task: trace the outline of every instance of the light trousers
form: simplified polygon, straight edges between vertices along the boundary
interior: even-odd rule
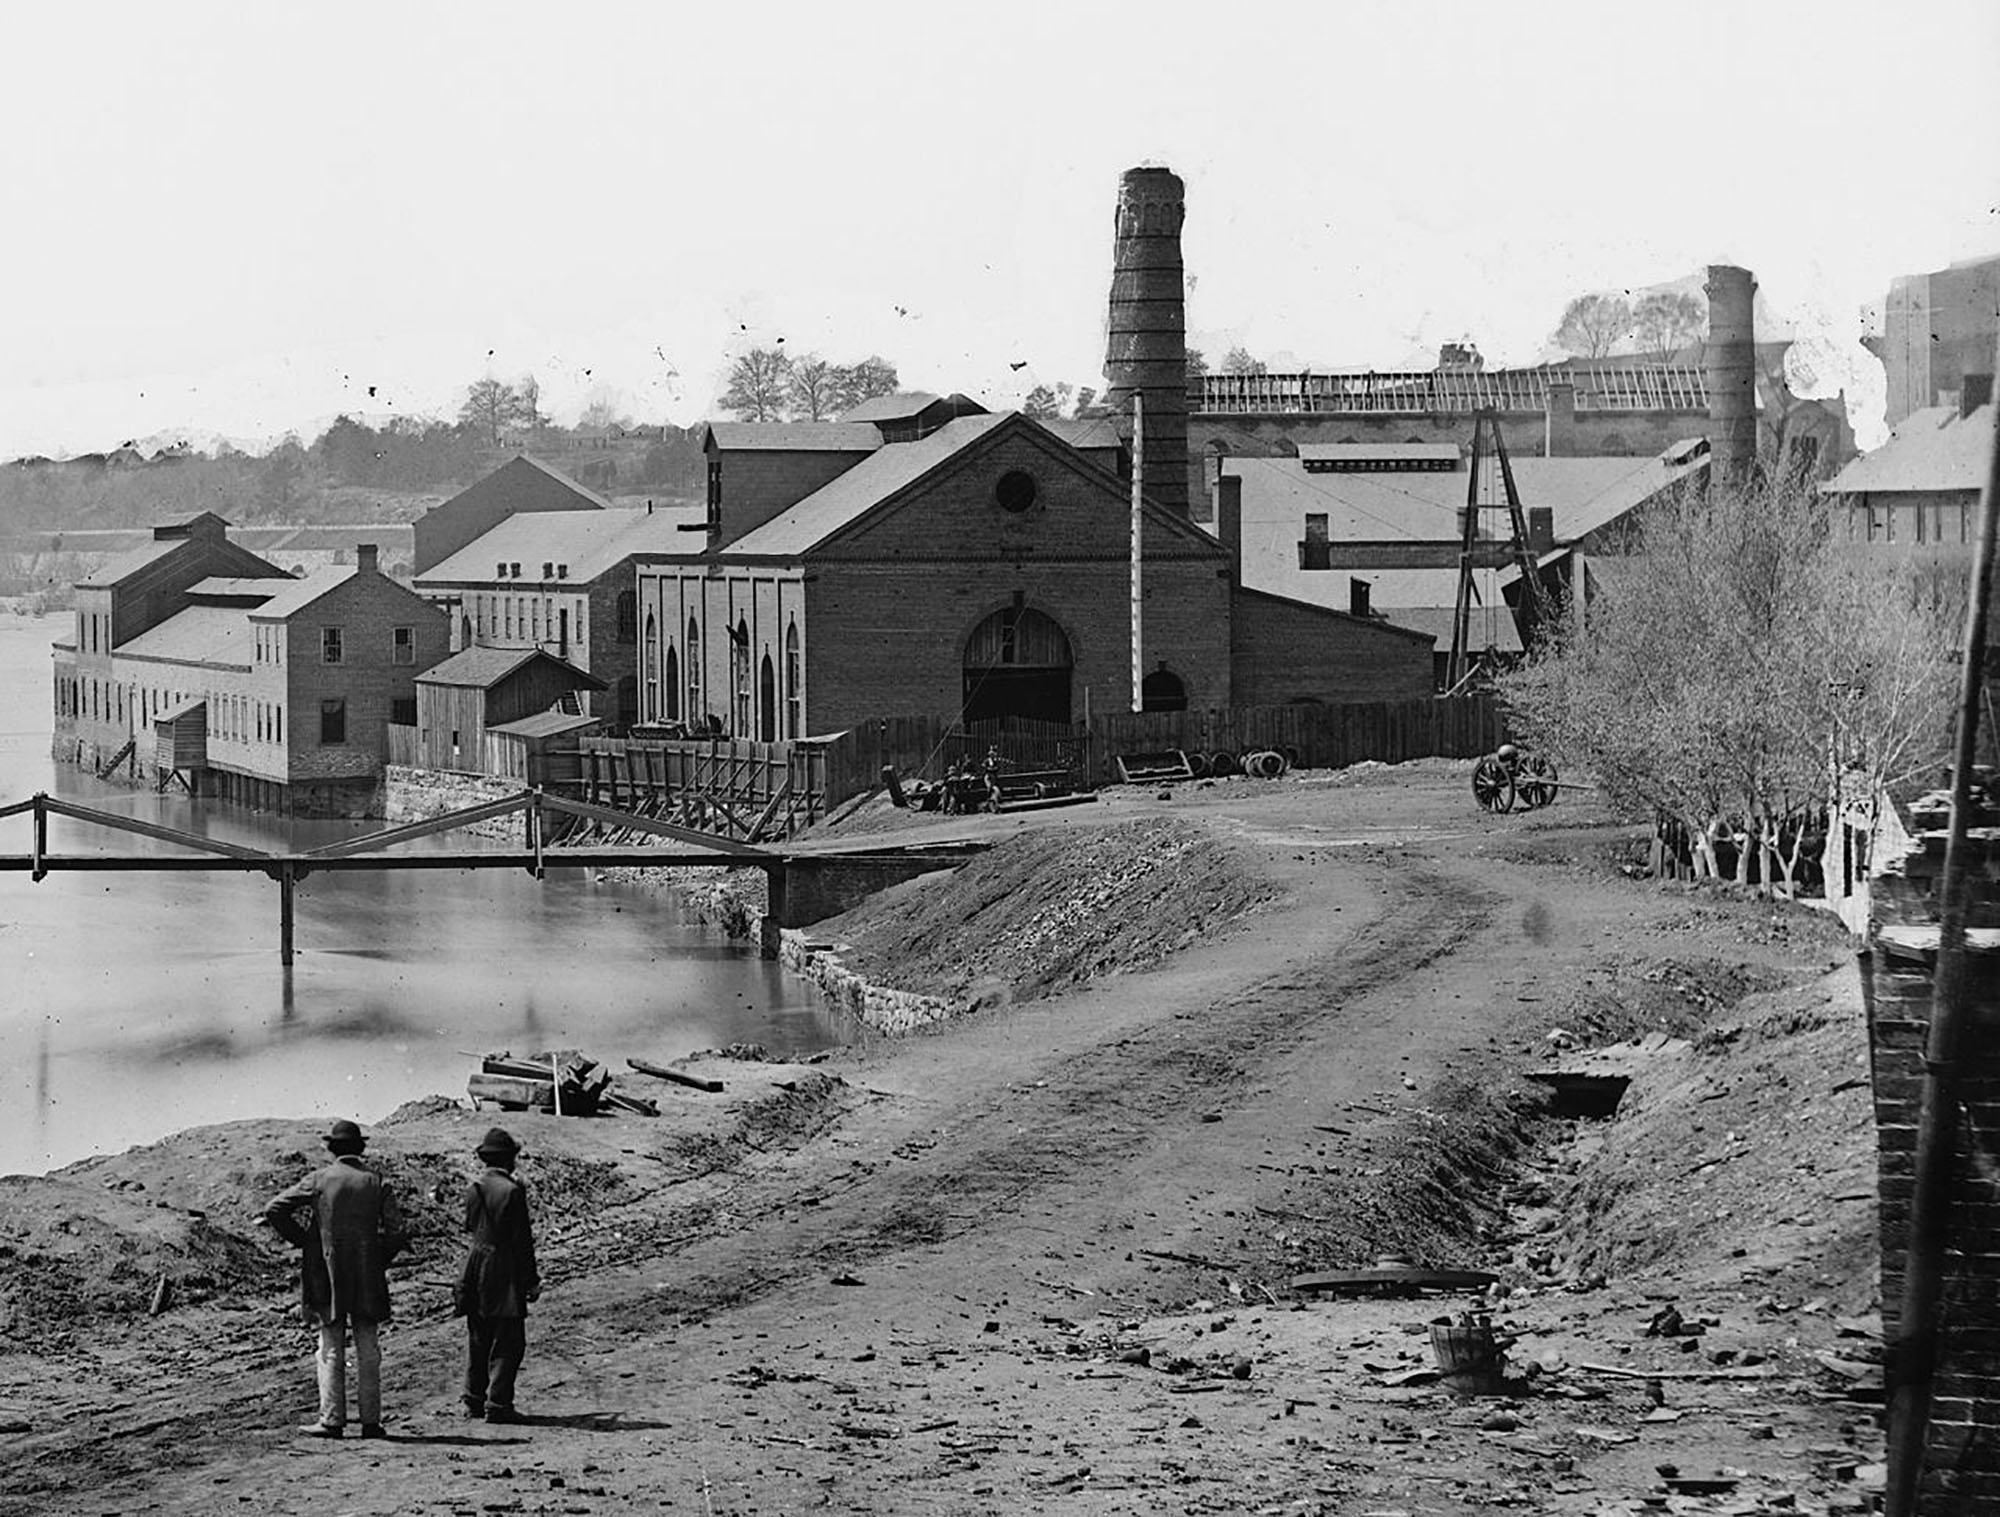
[[[355,1351],[359,1420],[364,1424],[380,1424],[381,1417],[379,1324],[355,1318],[320,1324],[317,1366],[321,1424],[340,1427],[346,1422],[346,1343],[350,1327]]]

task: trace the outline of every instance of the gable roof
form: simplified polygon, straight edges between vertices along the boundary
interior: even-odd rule
[[[725,546],[724,552],[792,556],[806,551],[881,502],[920,479],[1009,419],[1009,415],[984,415],[955,418],[920,440],[886,445],[793,506]]]
[[[842,413],[841,421],[847,423],[876,422],[888,420],[910,420],[944,398],[930,392],[917,390],[895,392],[863,400]]]
[[[77,583],[77,588],[108,588],[116,585],[137,571],[183,546],[187,539],[158,540],[116,555]]]
[[[1823,487],[1824,493],[1849,494],[1869,492],[1978,491],[1985,478],[1993,445],[1995,406],[1988,404],[1961,418],[1952,407],[1920,408],[1902,421],[1881,446],[1849,463],[1837,476]]]
[[[194,600],[247,599],[265,603],[294,581],[287,574],[260,578],[213,576],[198,582],[185,593]]]
[[[1246,565],[1253,554],[1252,527],[1280,528],[1281,557],[1293,558],[1306,513],[1327,515],[1329,543],[1347,540],[1378,540],[1401,537],[1432,542],[1457,539],[1457,512],[1466,504],[1468,470],[1308,472],[1304,459],[1229,457],[1222,460],[1222,470],[1243,480],[1243,524]],[[1689,457],[1676,445],[1682,461],[1670,462],[1667,454],[1646,458],[1614,457],[1509,459],[1524,509],[1550,507],[1558,542],[1585,536],[1638,506],[1669,485],[1707,465],[1705,456]]]
[[[216,664],[247,668],[253,663],[254,641],[244,608],[224,606],[190,606],[113,649],[114,656],[184,664]]]
[[[880,431],[873,424],[848,422],[717,422],[708,423],[703,440],[704,451],[712,443],[721,451],[793,451],[870,453],[884,444]]]
[[[490,733],[511,735],[531,739],[553,736],[600,725],[602,718],[594,716],[575,715],[551,709],[487,728]]]
[[[426,610],[434,609],[411,589],[373,570],[364,570],[354,565],[321,567],[300,578],[281,580],[279,591],[260,606],[237,609],[237,613],[258,621],[281,621],[291,617],[361,574],[375,578]]]
[[[593,503],[601,509],[612,509],[612,503],[605,497],[539,458],[525,451],[509,462],[528,466],[577,495]]]
[[[1116,486],[1106,471],[1068,447],[1038,422],[1018,412],[982,413],[954,418],[936,430],[915,441],[887,444],[785,511],[721,548],[720,554],[796,557],[827,542],[830,538],[958,457],[1008,429],[1039,438],[1049,453],[1086,479]],[[1214,536],[1150,500],[1146,508],[1156,523],[1192,542],[1213,547]]]
[[[451,583],[497,584],[496,564],[521,563],[520,579],[508,578],[508,584],[540,583],[543,563],[568,566],[563,582],[580,587],[611,571],[634,554],[692,554],[701,552],[707,543],[701,532],[680,529],[705,527],[705,507],[613,508],[601,511],[523,512],[506,519],[415,578],[416,585]]]
[[[1078,451],[1119,449],[1123,444],[1112,421],[1107,417],[1073,418],[1052,417],[1048,418],[1035,418],[1040,425]]]
[[[608,689],[604,681],[571,663],[540,648],[499,648],[476,646],[453,655],[416,676],[416,683],[467,688],[490,689],[535,660],[546,660],[573,677],[575,688]]]

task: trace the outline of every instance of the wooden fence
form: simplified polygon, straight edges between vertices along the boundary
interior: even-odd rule
[[[575,755],[551,752],[542,782],[597,803],[744,838],[789,836],[848,800],[878,788],[884,766],[906,779],[942,777],[955,763],[976,768],[994,748],[1009,769],[1067,770],[1080,790],[1115,782],[1117,755],[1171,750],[1236,756],[1262,749],[1282,751],[1300,768],[1335,768],[1366,761],[1394,763],[1425,757],[1471,758],[1494,750],[1509,737],[1504,716],[1492,695],[1473,695],[1384,702],[1095,715],[1086,727],[1005,720],[967,725],[933,715],[872,718],[830,737],[771,743],[726,740],[661,740],[584,736]],[[391,763],[416,763],[415,729],[390,726]],[[490,772],[518,773],[519,754],[489,754]]]
[[[1167,750],[1240,755],[1259,749],[1283,750],[1300,767],[1341,767],[1369,760],[1393,763],[1424,757],[1471,758],[1492,751],[1508,738],[1504,716],[1491,694],[1332,705],[1291,705],[1199,711],[1095,714],[1087,726],[1070,727],[1009,721],[963,726],[947,718],[912,716],[871,719],[825,741],[825,804],[829,809],[878,785],[883,766],[892,766],[902,778],[940,778],[955,761],[977,765],[992,746],[1011,769],[1070,769],[1081,789],[1116,781],[1116,755]]]
[[[805,742],[756,742],[721,739],[657,740],[587,736],[579,740],[575,794],[592,802],[747,839],[787,836],[822,815],[826,807],[824,746]]]

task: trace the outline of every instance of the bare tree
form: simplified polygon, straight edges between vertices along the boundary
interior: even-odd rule
[[[837,370],[815,352],[792,357],[787,378],[787,391],[793,412],[802,419],[818,421],[834,413]]]
[[[518,398],[520,424],[531,431],[543,425],[546,419],[540,410],[539,402],[540,394],[539,381],[532,372],[523,376],[515,391]]]
[[[1825,509],[1809,490],[1782,487],[1680,493],[1657,506],[1645,522],[1637,559],[1578,617],[1570,606],[1534,660],[1500,684],[1510,713],[1527,739],[1593,774],[1615,803],[1632,813],[1673,818],[1693,842],[1697,872],[1718,873],[1717,840],[1739,838],[1735,879],[1792,894],[1806,837],[1816,834],[1836,794],[1872,794],[1935,763],[1944,751],[1952,679],[1950,610],[1918,594],[1906,570],[1848,556],[1834,541]]]
[[[521,397],[512,387],[501,381],[486,376],[469,386],[465,401],[461,404],[458,415],[461,423],[477,427],[497,444],[506,430],[521,419],[523,408]]]
[[[895,393],[899,388],[899,378],[894,364],[878,355],[872,355],[855,364],[836,368],[832,375],[831,403],[835,412],[844,412],[869,399]]]
[[[1221,362],[1220,371],[1228,375],[1261,375],[1269,372],[1266,363],[1250,354],[1241,344],[1230,347]]]
[[[1022,401],[1022,412],[1029,417],[1040,420],[1054,419],[1061,416],[1074,388],[1066,382],[1060,382],[1054,385],[1039,384],[1029,391]]]
[[[738,358],[731,367],[721,407],[745,421],[768,422],[783,420],[791,364],[786,355],[777,349],[753,348]]]
[[[1608,356],[1630,335],[1633,325],[1633,310],[1623,298],[1598,294],[1578,296],[1567,304],[1554,335],[1557,344],[1575,356],[1592,359]]]
[[[1205,355],[1201,350],[1189,347],[1185,351],[1186,374],[1191,378],[1203,377],[1209,373],[1209,366]]]
[[[1642,298],[1632,312],[1633,326],[1639,350],[1665,361],[1701,338],[1707,323],[1706,303],[1697,296],[1684,292],[1657,291]]]

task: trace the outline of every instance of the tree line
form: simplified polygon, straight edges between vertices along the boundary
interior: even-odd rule
[[[833,419],[867,400],[896,392],[900,384],[894,363],[874,354],[851,364],[834,364],[813,351],[793,354],[777,346],[753,348],[738,357],[730,367],[720,407],[740,420],[753,422],[818,421]]]

